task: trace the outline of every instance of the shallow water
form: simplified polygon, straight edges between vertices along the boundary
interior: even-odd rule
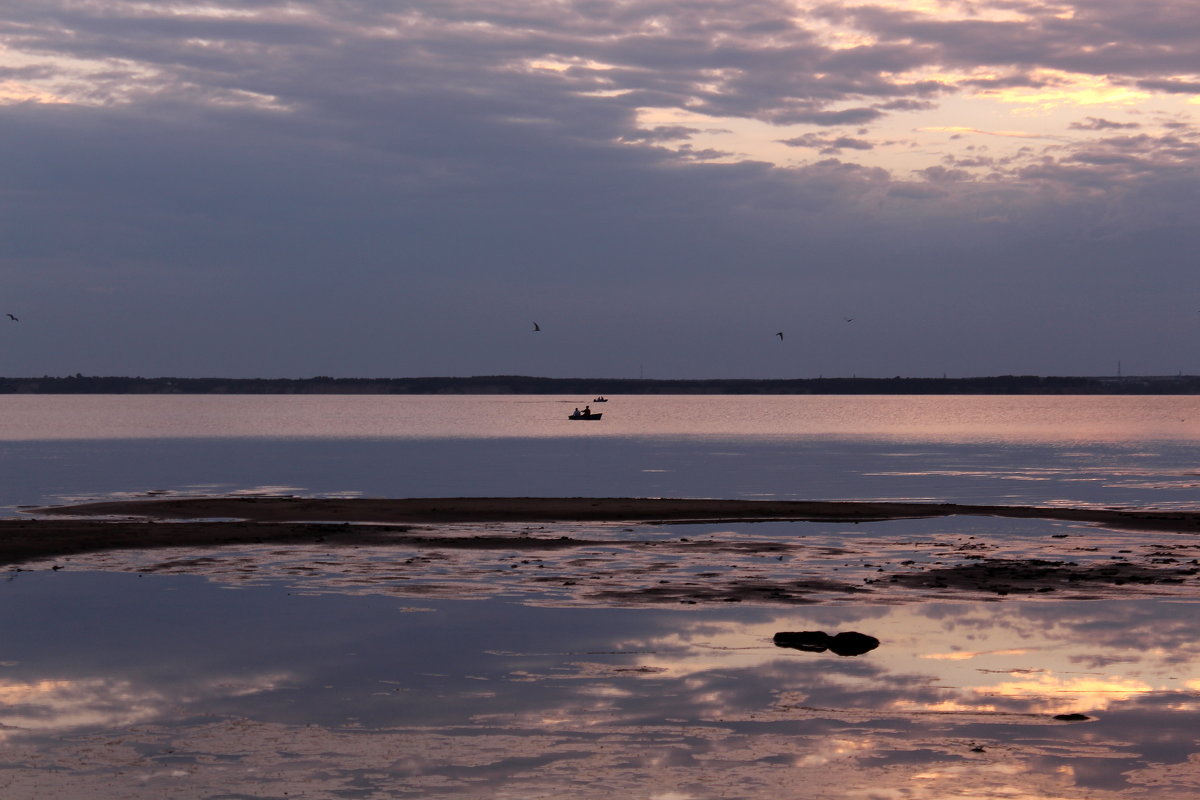
[[[665,540],[785,542],[810,556],[721,549],[673,550],[671,557],[631,554],[620,526],[564,526],[538,533],[608,536],[613,543],[583,553],[425,552],[419,573],[395,569],[414,553],[369,548],[332,554],[319,548],[102,554],[33,565],[0,581],[0,796],[242,798],[589,798],[621,793],[637,798],[1191,798],[1200,793],[1197,753],[1200,629],[1190,587],[1150,596],[1106,592],[1102,602],[1031,596],[973,603],[925,590],[824,594],[817,605],[706,601],[634,607],[610,588],[746,572],[782,580],[805,572],[863,586],[881,567],[975,556],[1184,561],[1200,556],[1191,536],[1131,534],[1042,521],[950,518],[857,525],[784,523],[639,528],[636,535]],[[142,495],[258,492],[358,496],[663,496],[800,499],[895,499],[957,502],[1196,508],[1200,404],[1197,398],[847,398],[613,397],[599,423],[570,423],[564,416],[590,397],[0,397],[0,514],[17,515],[19,506]],[[851,658],[774,647],[771,635],[782,630],[859,631],[881,639],[879,649]],[[1088,715],[1084,723],[1054,720],[1067,711]]]
[[[429,600],[416,604],[378,596],[307,596],[295,585],[272,583],[234,591],[194,578],[37,571],[0,585],[0,622],[7,634],[0,686],[5,708],[0,787],[6,797],[65,796],[142,797],[560,797],[564,791],[587,799],[621,791],[635,797],[998,797],[1190,797],[1200,790],[1200,774],[1193,763],[1200,667],[1195,605],[1144,601],[977,604],[931,603],[898,606],[673,610],[561,609],[503,602]],[[881,639],[878,649],[855,658],[773,646],[773,633],[790,630],[859,631]],[[1089,721],[1059,722],[1064,713],[1085,713]]]

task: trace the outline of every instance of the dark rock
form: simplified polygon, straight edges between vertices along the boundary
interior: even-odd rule
[[[875,649],[881,644],[877,638],[857,632],[840,632],[830,640],[829,649],[839,656],[857,656]]]
[[[828,649],[832,637],[822,631],[804,631],[802,632],[779,632],[774,635],[773,641],[776,646],[797,649],[810,652],[823,652]]]
[[[843,632],[831,636],[822,631],[804,631],[800,632],[777,632],[773,638],[774,645],[810,652],[824,652],[828,650],[840,656],[857,656],[877,648],[880,642],[874,637],[857,632]]]

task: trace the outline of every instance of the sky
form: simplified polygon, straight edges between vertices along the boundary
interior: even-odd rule
[[[989,375],[1200,374],[1200,5],[1191,0],[883,0],[879,2],[784,0],[213,0],[5,0],[0,20],[0,315],[0,375],[99,375],[269,377],[387,377],[473,375],[651,378],[959,377]]]

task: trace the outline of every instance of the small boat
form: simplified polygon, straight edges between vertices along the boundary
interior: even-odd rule
[[[603,396],[600,396],[596,398],[591,402],[597,403],[601,403],[608,402],[608,399]]]
[[[591,412],[587,413],[581,412],[575,412],[568,416],[568,420],[599,420],[603,413],[595,412]]]

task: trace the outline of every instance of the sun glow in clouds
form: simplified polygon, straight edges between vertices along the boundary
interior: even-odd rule
[[[13,81],[0,82],[0,105],[15,103],[32,102],[48,104],[66,103],[70,101],[46,90]]]
[[[1064,72],[1057,70],[1044,69],[1031,72],[1030,77],[1038,86],[985,89],[977,93],[982,97],[993,99],[999,102],[1023,107],[1017,113],[1046,113],[1063,106],[1096,106],[1101,105],[1125,107],[1137,105],[1146,102],[1152,96],[1148,92],[1114,83],[1106,77]]]
[[[1001,5],[993,6],[969,0],[879,0],[872,4],[877,7],[919,16],[926,16],[943,21],[974,21],[1026,23],[1035,17],[1029,13],[1023,13],[1020,9]]]
[[[131,3],[126,8],[147,16],[163,16],[212,18],[219,19],[242,18],[256,18],[261,16],[263,12],[259,10],[240,9],[226,5],[204,4],[181,4],[177,5],[141,3]]]
[[[616,69],[614,65],[607,64],[586,58],[562,58],[548,57],[526,60],[522,62],[525,68],[532,70],[543,70],[561,73],[574,69],[580,69],[598,71],[606,71]]]

